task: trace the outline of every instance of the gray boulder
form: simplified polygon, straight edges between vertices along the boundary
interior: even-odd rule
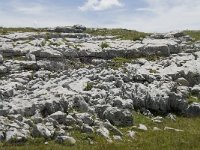
[[[200,103],[194,103],[190,105],[189,106],[186,111],[186,114],[189,116],[196,117],[200,117]]]
[[[20,129],[13,128],[9,129],[6,133],[6,141],[13,142],[11,141],[18,142],[22,142],[27,140],[29,136],[29,131],[24,129]]]
[[[50,138],[52,135],[51,131],[49,129],[48,130],[46,126],[40,123],[36,125],[35,125],[32,130],[31,135],[34,137],[39,137]]]
[[[109,139],[110,133],[108,129],[103,126],[100,126],[96,131],[97,134],[107,139]]]
[[[73,108],[78,111],[81,112],[87,112],[88,111],[88,107],[89,107],[87,103],[85,101],[82,96],[75,96],[73,99]]]
[[[56,112],[50,115],[49,117],[55,120],[59,123],[62,124],[66,122],[66,118],[67,114],[60,111],[59,111],[57,112]]]
[[[195,85],[191,90],[192,94],[199,96],[200,99],[200,85]]]
[[[111,124],[118,126],[132,126],[133,124],[133,119],[132,112],[127,109],[119,109],[116,107],[110,107],[106,109],[103,114],[104,115],[104,119],[108,119],[109,120]]]

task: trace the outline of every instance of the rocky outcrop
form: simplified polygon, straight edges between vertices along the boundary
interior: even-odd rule
[[[119,141],[124,134],[118,127],[134,126],[134,118],[133,111],[138,110],[146,115],[152,116],[155,114],[165,115],[169,113],[175,113],[190,116],[200,116],[199,111],[199,102],[193,103],[189,102],[188,97],[192,95],[199,99],[200,95],[200,46],[198,41],[193,44],[186,43],[191,41],[190,37],[185,35],[181,32],[174,32],[162,34],[153,34],[141,40],[136,41],[122,40],[111,37],[96,37],[83,33],[86,27],[78,26],[70,27],[56,28],[47,33],[12,33],[0,36],[0,134],[0,141],[10,141],[14,140],[21,141],[25,141],[31,137],[43,137],[47,139],[53,139],[61,143],[66,143],[74,145],[77,141],[70,134],[70,130],[78,130],[86,134],[97,134],[104,137],[111,142],[111,134],[114,140]],[[130,130],[127,135],[133,139],[136,133]],[[144,125],[140,125],[137,129],[143,130],[147,130]],[[107,47],[102,47],[101,44],[107,42]],[[160,120],[156,119],[154,121],[160,122]]]

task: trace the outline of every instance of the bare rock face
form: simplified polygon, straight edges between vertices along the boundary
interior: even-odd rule
[[[75,145],[76,141],[71,135],[71,131],[76,130],[83,132],[85,134],[97,134],[104,137],[108,142],[112,142],[112,138],[117,141],[121,140],[124,134],[118,127],[134,126],[134,120],[133,111],[137,110],[148,116],[152,116],[155,114],[165,115],[171,113],[175,113],[190,116],[200,116],[200,108],[198,100],[200,96],[200,46],[199,42],[189,43],[192,39],[188,36],[184,36],[183,32],[174,32],[157,34],[153,34],[143,39],[135,41],[127,40],[123,40],[110,36],[93,36],[84,32],[86,28],[79,25],[71,27],[58,27],[47,32],[35,33],[21,33],[17,32],[4,35],[0,35],[0,141],[11,141],[14,139],[20,142],[32,138],[43,137],[47,139],[53,139],[59,142]],[[131,138],[135,138],[135,131],[130,131],[127,135]],[[194,96],[197,101],[192,103],[188,99],[189,96]],[[139,127],[143,130],[146,129],[143,125]]]

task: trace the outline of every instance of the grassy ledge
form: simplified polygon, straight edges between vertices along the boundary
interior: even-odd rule
[[[145,37],[145,36],[149,35],[149,33],[139,32],[135,30],[119,29],[104,29],[106,28],[100,29],[94,29],[90,28],[88,29],[84,32],[92,35],[95,36],[116,36],[116,37],[121,39],[124,40],[140,40],[140,39]]]

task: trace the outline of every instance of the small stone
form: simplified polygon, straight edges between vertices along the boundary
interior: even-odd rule
[[[113,143],[112,139],[108,138],[107,141],[110,145],[111,144]]]
[[[43,144],[47,145],[50,143],[46,142]]]
[[[115,141],[122,141],[122,140],[121,136],[114,135],[113,138]]]
[[[67,136],[57,136],[56,141],[60,143],[64,143],[68,144],[73,145],[77,142],[76,141],[73,137]]]
[[[134,131],[128,131],[127,135],[133,139],[135,138],[136,132]]]
[[[139,124],[138,130],[139,129],[140,130],[147,131],[148,130],[146,126],[142,124]]]
[[[165,127],[164,130],[169,130],[179,132],[183,132],[184,130],[177,129],[169,127]]]
[[[153,131],[161,131],[161,129],[157,127],[155,127],[154,126]]]
[[[88,138],[89,144],[92,145],[94,144],[94,141],[92,139]]]

